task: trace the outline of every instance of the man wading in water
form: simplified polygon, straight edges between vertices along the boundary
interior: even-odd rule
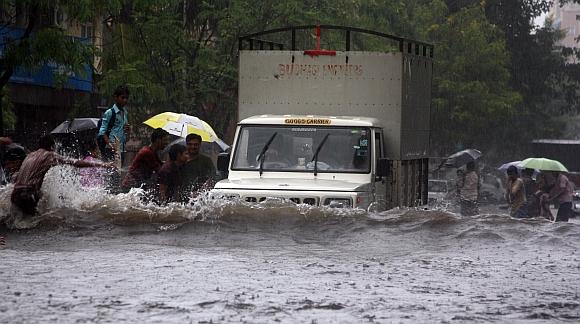
[[[569,179],[565,176],[563,172],[552,172],[552,174],[556,179],[554,189],[550,196],[549,201],[557,201],[559,204],[557,215],[555,221],[558,222],[568,222],[569,218],[572,213],[572,204],[573,186]]]
[[[91,162],[87,161],[70,159],[53,152],[55,143],[51,135],[43,136],[39,141],[39,149],[29,154],[22,163],[20,170],[16,176],[14,187],[11,197],[12,204],[19,209],[26,215],[31,216],[35,214],[37,205],[41,197],[41,189],[45,175],[51,167],[61,164],[68,164],[77,167],[113,167],[112,163]]]
[[[478,201],[479,177],[476,171],[475,162],[469,162],[466,166],[466,171],[463,180],[459,182],[459,188],[458,186],[459,195],[459,199],[461,211],[461,215],[466,216],[473,216],[479,214],[478,205]]]
[[[512,165],[506,170],[507,176],[506,195],[505,197],[509,204],[510,208],[510,216],[516,218],[528,218],[526,206],[525,207],[526,200],[526,196],[524,182],[520,177],[519,179],[518,171],[516,167]]]

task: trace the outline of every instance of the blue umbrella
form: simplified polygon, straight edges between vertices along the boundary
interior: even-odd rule
[[[501,166],[496,169],[503,172],[505,172],[510,166],[514,166],[520,170],[524,168],[521,166],[521,162],[523,161],[512,161],[514,162],[510,162],[502,164]]]

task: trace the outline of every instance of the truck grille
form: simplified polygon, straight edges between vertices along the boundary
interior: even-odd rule
[[[318,205],[318,199],[316,198],[310,197],[304,198],[294,197],[290,198],[280,197],[276,197],[274,198],[285,199],[291,201],[297,204],[306,204],[316,206]],[[255,203],[264,201],[267,197],[246,196],[244,199],[247,202]]]

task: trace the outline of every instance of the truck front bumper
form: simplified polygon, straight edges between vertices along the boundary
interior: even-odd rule
[[[216,197],[220,197],[238,199],[252,203],[259,203],[269,198],[282,199],[291,201],[297,204],[306,204],[314,206],[326,206],[340,208],[361,208],[366,209],[370,201],[369,193],[363,192],[318,191],[304,190],[299,191],[295,190],[255,190],[223,189],[212,189],[212,194]]]

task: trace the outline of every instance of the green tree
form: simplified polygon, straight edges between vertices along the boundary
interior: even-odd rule
[[[521,96],[510,88],[509,57],[501,31],[487,21],[483,9],[479,6],[471,6],[450,14],[444,21],[434,22],[429,28],[429,37],[436,45],[433,97],[433,136],[435,144],[447,152],[464,147],[476,147],[486,151],[503,144],[502,134],[496,131],[510,118],[516,114],[515,106],[521,101]],[[481,130],[495,130],[483,135]],[[439,1],[436,6],[441,9]]]
[[[282,26],[323,23],[337,23],[352,15],[359,1],[301,1],[297,0],[283,1],[225,1],[161,0],[156,2],[144,1],[134,1],[127,5],[111,8],[112,36],[111,46],[104,51],[105,70],[100,85],[103,93],[109,93],[118,83],[127,83],[132,89],[133,120],[139,123],[153,114],[163,111],[182,112],[198,116],[211,124],[222,137],[226,128],[235,117],[236,112],[238,36]],[[306,34],[305,40],[312,39]]]
[[[576,109],[580,108],[577,104],[579,100],[578,85],[574,72],[577,68],[571,65],[566,65],[563,56],[555,47],[556,42],[563,36],[562,32],[554,29],[550,22],[543,27],[537,28],[533,23],[535,18],[548,11],[553,2],[549,0],[516,1],[510,0],[489,0],[485,1],[473,0],[453,1],[446,1],[451,11],[460,11],[469,6],[483,6],[487,20],[501,31],[509,57],[508,69],[510,77],[509,86],[521,95],[521,101],[515,106],[516,116],[505,116],[503,123],[495,132],[498,136],[511,140],[500,146],[506,152],[525,154],[531,139],[541,137],[560,137],[562,128],[558,116],[569,114]],[[577,0],[567,0],[559,3],[577,3]]]
[[[91,21],[94,17],[103,7],[104,1],[79,0],[24,0],[14,1],[0,0],[0,7],[4,10],[6,21],[0,25],[0,32],[3,37],[3,51],[0,57],[0,97],[3,97],[5,88],[17,67],[22,67],[33,71],[48,63],[55,63],[62,67],[58,71],[57,80],[63,80],[69,72],[82,73],[84,65],[92,61],[94,49],[92,44],[79,42],[65,35],[65,31],[57,26],[46,23],[46,18],[57,6],[71,20],[81,23]],[[8,29],[12,27],[11,21],[16,17],[9,17],[15,13],[21,10],[27,13],[25,25],[21,33],[8,33]],[[3,133],[4,122],[0,120],[0,134]],[[1,119],[5,114],[0,114]],[[0,98],[0,105],[3,100]]]
[[[219,107],[222,115],[215,120],[223,123],[232,112],[233,100],[229,83],[233,80],[235,71],[227,55],[222,52],[217,24],[222,19],[228,4],[226,1],[190,1],[165,0],[156,2],[146,1],[134,1],[111,10],[111,43],[104,51],[104,62],[105,70],[99,84],[103,93],[109,93],[120,83],[128,84],[132,93],[131,101],[133,120],[138,124],[151,115],[163,111],[172,111],[189,113],[205,119]]]

